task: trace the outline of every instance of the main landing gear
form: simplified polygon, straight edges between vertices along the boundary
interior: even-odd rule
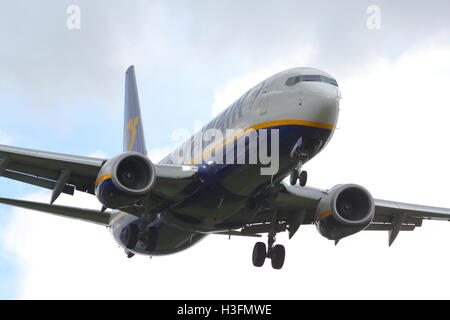
[[[305,186],[307,182],[308,174],[307,176],[307,171],[301,171],[300,173],[298,169],[295,169],[291,172],[290,177],[290,183],[291,185],[295,185],[297,182],[298,181],[300,186]]]
[[[284,263],[285,259],[285,247],[282,245],[274,245],[275,239],[275,235],[269,234],[268,241],[268,250],[266,250],[266,245],[262,242],[257,242],[254,247],[253,252],[252,259],[254,267],[263,267],[266,257],[271,259],[271,264],[274,269],[281,269]]]

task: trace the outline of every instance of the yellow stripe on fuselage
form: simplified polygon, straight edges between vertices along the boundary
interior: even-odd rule
[[[226,138],[220,143],[210,149],[206,151],[200,156],[188,164],[192,165],[203,159],[219,148],[221,148],[226,145],[230,142],[246,134],[248,130],[255,130],[277,126],[292,125],[306,126],[325,129],[332,130],[336,127],[331,124],[310,121],[302,120],[276,120],[274,121],[269,121],[257,124],[249,127],[239,134]]]
[[[315,220],[318,221],[324,218],[333,214],[332,211],[328,210],[329,211],[325,211],[320,214]]]
[[[103,175],[96,180],[95,185],[96,186],[101,182],[108,179],[112,178],[112,175],[110,174],[105,174]]]
[[[117,213],[117,215],[110,221],[109,225],[113,225],[116,221],[125,216],[129,214],[125,212],[120,211],[122,212]]]
[[[250,129],[254,129],[255,130],[270,127],[288,125],[297,125],[313,127],[327,129],[332,130],[336,127],[334,125],[325,123],[309,121],[305,120],[277,120],[273,121],[270,121],[261,123],[250,127]]]

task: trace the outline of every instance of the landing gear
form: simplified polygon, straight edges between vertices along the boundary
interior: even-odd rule
[[[301,171],[299,174],[299,170],[295,169],[291,172],[290,177],[290,183],[291,185],[295,185],[297,182],[298,181],[300,186],[305,186],[307,182],[307,178],[308,176],[307,171]]]
[[[275,245],[272,249],[270,254],[271,264],[274,269],[281,269],[284,263],[285,257],[285,247],[282,245]]]
[[[285,260],[285,247],[282,245],[274,245],[275,239],[275,235],[269,235],[268,242],[268,250],[266,250],[266,245],[262,242],[257,242],[254,247],[253,252],[252,259],[254,267],[262,267],[264,264],[266,258],[270,258],[272,267],[277,270],[282,268]]]
[[[262,267],[265,261],[267,255],[265,243],[261,242],[257,242],[254,247],[253,252],[252,258],[253,264],[256,267]]]
[[[297,182],[299,175],[299,173],[297,169],[293,170],[290,174],[290,183],[291,185],[295,185]]]
[[[306,185],[308,176],[307,173],[307,171],[301,171],[299,175],[299,185],[303,187],[304,186]]]

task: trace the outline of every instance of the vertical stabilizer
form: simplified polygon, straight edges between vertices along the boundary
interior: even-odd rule
[[[143,129],[138,96],[134,66],[130,66],[126,71],[125,88],[125,99],[124,122],[124,142],[123,151],[135,151],[143,154],[147,154],[145,144],[144,133]]]

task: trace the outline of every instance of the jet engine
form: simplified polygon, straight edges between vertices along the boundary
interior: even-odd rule
[[[96,181],[95,193],[100,202],[107,208],[116,209],[132,205],[143,199],[148,195],[154,184],[156,179],[155,169],[151,161],[145,155],[135,152],[125,152],[107,161],[103,166]]]
[[[364,188],[358,185],[352,184],[336,185],[321,199],[317,208],[315,219],[316,227],[321,235],[331,240],[338,240],[361,231],[369,225],[373,219],[375,210],[374,201],[370,193]]]

